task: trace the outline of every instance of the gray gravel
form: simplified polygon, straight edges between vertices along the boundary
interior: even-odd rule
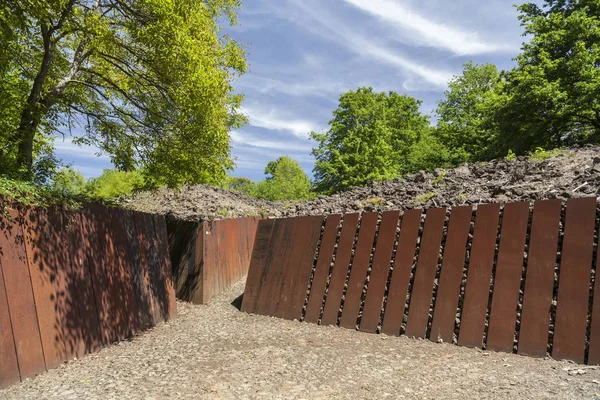
[[[519,157],[514,160],[495,160],[485,163],[468,163],[456,168],[447,170],[439,169],[430,173],[421,172],[390,181],[374,183],[329,196],[321,196],[309,201],[283,202],[268,202],[207,185],[184,186],[180,191],[163,188],[152,192],[143,192],[121,201],[122,206],[147,212],[164,214],[179,219],[196,221],[251,216],[290,217],[302,215],[316,215],[368,211],[402,210],[426,207],[444,207],[488,203],[504,203],[510,201],[553,199],[600,195],[600,146],[588,146],[582,148],[562,151],[557,156],[542,161]]]
[[[455,398],[492,399],[527,398],[600,399],[600,369],[546,359],[535,359],[509,354],[489,352],[413,339],[369,334],[242,313],[231,304],[243,291],[245,285],[241,282],[206,306],[196,306],[178,303],[178,317],[122,344],[115,345],[0,392],[0,399],[198,399],[244,399],[295,398],[316,399],[349,398],[395,398],[426,399]]]

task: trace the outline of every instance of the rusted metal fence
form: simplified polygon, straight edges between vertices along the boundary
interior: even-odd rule
[[[594,278],[598,259],[599,209],[596,198],[570,199],[565,205],[556,199],[529,203],[492,204],[444,209],[418,210],[339,215],[259,221],[241,311],[393,335],[405,335],[461,345],[535,356],[550,354],[555,358],[590,364],[600,363],[600,281]]]
[[[12,208],[0,201],[0,205],[9,213],[0,217],[0,388],[58,366],[63,362],[96,351],[102,347],[124,339],[171,317],[176,314],[175,296],[168,253],[165,217],[93,205],[86,207],[81,211]]]
[[[206,222],[190,222],[178,220],[168,220],[169,247],[177,296],[179,299],[197,304],[205,304],[216,295],[225,291],[234,283],[242,278],[247,274],[255,236],[258,218],[250,217]]]

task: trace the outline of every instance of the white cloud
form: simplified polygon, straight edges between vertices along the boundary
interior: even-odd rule
[[[292,2],[299,9],[297,13],[291,13],[289,9],[286,13],[280,12],[281,16],[289,19],[325,39],[334,41],[365,59],[377,59],[395,67],[400,68],[414,75],[439,88],[446,87],[448,80],[454,75],[450,72],[428,67],[403,56],[399,52],[374,42],[342,22],[322,9],[316,3]],[[310,21],[303,20],[302,17],[309,17]],[[295,16],[289,16],[290,13]]]
[[[266,110],[262,110],[255,108],[244,106],[241,111],[249,117],[249,124],[252,126],[258,127],[270,130],[291,132],[291,133],[300,138],[308,138],[310,132],[320,130],[317,124],[311,121],[288,118],[278,114],[274,109]]]
[[[489,43],[481,40],[477,32],[467,31],[451,25],[438,22],[419,14],[397,0],[344,0],[344,1],[393,25],[393,26],[409,33],[413,42],[437,48],[448,50],[458,55],[469,55],[494,52],[501,50],[513,50],[511,46]]]
[[[309,151],[313,146],[307,139],[305,143],[299,144],[290,144],[290,140],[276,141],[259,139],[245,131],[234,131],[230,133],[234,145],[243,146],[243,145],[262,148],[273,149],[282,149],[292,151]]]
[[[295,79],[302,82],[285,81],[268,78],[255,75],[249,75],[242,78],[236,85],[238,87],[249,89],[259,93],[272,95],[279,94],[283,94],[289,96],[299,96],[297,97],[312,96],[322,98],[329,100],[348,90],[350,86],[331,80],[327,81],[318,79],[313,79],[309,76]]]
[[[106,154],[102,154],[102,153],[97,147],[83,145],[81,146],[73,143],[73,137],[64,137],[58,136],[54,143],[54,147],[62,156],[67,155],[78,156],[83,157],[87,156],[94,157],[100,159],[109,160],[109,158]]]

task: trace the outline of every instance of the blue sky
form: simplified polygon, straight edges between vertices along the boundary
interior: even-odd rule
[[[451,77],[461,73],[463,64],[471,60],[477,63],[493,63],[502,69],[510,68],[523,40],[516,10],[508,0],[455,0],[451,2],[436,0],[245,0],[239,14],[239,26],[224,27],[223,31],[244,45],[248,53],[249,72],[234,83],[235,90],[245,95],[243,110],[251,123],[232,133],[233,153],[237,167],[232,174],[258,180],[263,178],[266,163],[286,154],[297,160],[310,176],[314,162],[310,152],[315,143],[308,139],[308,132],[325,130],[341,93],[362,86],[372,86],[378,91],[393,90],[423,100],[421,112],[432,114]],[[56,140],[57,155],[89,177],[97,176],[112,164],[107,156],[96,157],[96,149],[75,147],[68,136]]]

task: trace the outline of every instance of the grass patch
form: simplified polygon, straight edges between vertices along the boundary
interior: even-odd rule
[[[430,192],[428,193],[422,194],[415,197],[415,201],[419,203],[425,203],[429,201],[435,197],[438,194],[434,192]]]
[[[562,151],[559,149],[548,150],[548,151],[540,147],[537,147],[534,152],[529,152],[529,159],[532,161],[542,161],[551,158],[556,157],[562,154]]]
[[[366,200],[364,202],[365,205],[380,206],[386,203],[386,200],[380,197],[374,197]]]

